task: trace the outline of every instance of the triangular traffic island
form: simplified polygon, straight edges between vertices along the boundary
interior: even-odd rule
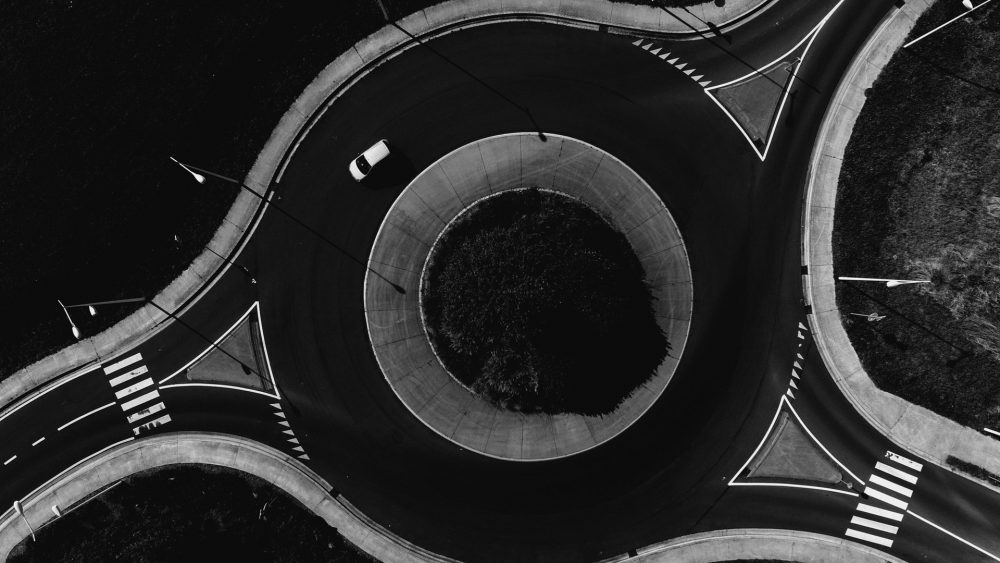
[[[839,464],[812,437],[798,419],[785,407],[786,403],[782,400],[782,407],[769,432],[755,453],[734,481],[744,484],[780,483],[799,482],[836,484],[845,480]]]
[[[177,374],[176,382],[197,383],[209,383],[249,388],[269,393],[274,393],[274,386],[265,356],[256,305],[213,346],[208,348],[183,370]]]
[[[771,137],[771,134],[799,63],[797,59],[780,61],[759,72],[752,73],[736,81],[707,90],[731,116],[744,132],[759,154],[764,154]]]

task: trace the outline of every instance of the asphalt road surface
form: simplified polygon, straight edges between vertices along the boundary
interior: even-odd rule
[[[423,548],[464,560],[593,561],[684,534],[723,528],[788,528],[844,537],[860,499],[853,495],[789,487],[733,487],[728,483],[762,440],[784,395],[822,445],[865,482],[892,450],[922,464],[892,546],[882,548],[909,561],[975,561],[989,558],[916,516],[923,518],[994,554],[1000,554],[1000,495],[904,453],[866,424],[841,395],[800,324],[806,324],[800,282],[800,219],[808,159],[825,107],[854,53],[893,4],[887,1],[845,0],[821,30],[799,72],[794,108],[783,113],[766,160],[762,162],[733,123],[690,77],[632,44],[639,36],[535,22],[482,25],[443,35],[387,61],[343,93],[311,127],[273,189],[276,204],[335,242],[337,249],[273,210],[266,214],[238,260],[255,273],[257,285],[232,268],[182,318],[200,333],[216,339],[257,301],[283,410],[309,458],[306,463],[367,515]],[[685,355],[666,393],[633,427],[606,444],[570,458],[533,464],[502,461],[468,452],[436,435],[410,414],[387,385],[371,351],[362,307],[363,264],[387,209],[413,176],[450,150],[486,136],[537,128],[590,142],[622,159],[655,189],[677,221],[687,244],[694,278],[694,313]],[[101,368],[74,379],[1,418],[0,461],[18,456],[1,468],[0,501],[9,505],[83,457],[135,435]],[[731,80],[792,50],[836,3],[783,1],[731,33],[731,40],[657,37],[716,84]],[[271,397],[225,388],[165,387],[157,390],[171,421],[138,436],[181,430],[225,432],[250,437],[294,454],[274,418]],[[104,363],[139,353],[150,377],[159,383],[207,347],[203,338],[174,322],[147,342]],[[355,183],[346,171],[349,160],[380,137],[389,139],[395,154],[363,184]],[[785,394],[796,353],[804,357],[794,398]],[[391,280],[391,267],[378,271]]]

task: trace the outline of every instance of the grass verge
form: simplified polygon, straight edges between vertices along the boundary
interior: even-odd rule
[[[1000,284],[1000,80],[1000,64],[994,55],[1000,47],[1000,9],[992,4],[894,56],[873,85],[846,150],[837,198],[833,242],[836,275],[906,279],[930,279],[933,283],[887,288],[880,284],[837,283],[837,300],[848,334],[867,372],[878,387],[973,428],[1000,426]],[[910,35],[914,38],[962,12],[961,5],[940,1],[926,12]],[[849,313],[867,314],[876,311],[887,318],[874,323]]]

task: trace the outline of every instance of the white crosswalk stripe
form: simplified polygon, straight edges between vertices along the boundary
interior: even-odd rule
[[[160,398],[158,387],[150,376],[140,380],[135,379],[149,373],[148,367],[142,363],[143,359],[141,353],[136,353],[102,368],[105,374],[109,379],[109,384],[117,400],[129,399],[119,404],[123,412],[127,414],[126,420],[129,425],[141,424],[132,427],[133,433],[137,436],[142,432],[170,422],[172,417],[165,413],[166,405],[162,400],[152,405],[147,405]],[[158,413],[162,413],[159,417],[153,420],[147,418]],[[128,413],[133,409],[145,406],[140,411]],[[125,383],[130,383],[127,387],[114,390]],[[141,392],[145,393],[137,396]]]
[[[884,535],[892,536],[896,535],[905,515],[905,511],[915,490],[893,480],[893,478],[914,487],[920,478],[910,471],[920,473],[922,464],[890,451],[886,451],[884,458],[901,467],[876,460],[874,469],[879,473],[872,473],[861,497],[873,501],[877,501],[894,507],[900,511],[891,510],[863,502],[859,502],[856,508],[856,513],[861,513],[893,522],[892,524],[856,514],[852,516],[850,523],[851,527],[847,528],[844,536],[891,548],[893,539]],[[865,528],[879,533],[860,530],[855,528]],[[905,471],[899,467],[909,470]]]
[[[887,547],[891,547],[893,543],[893,540],[865,532],[855,530],[848,528],[845,533],[846,536],[852,537]]]
[[[911,484],[916,484],[917,480],[917,477],[891,466],[889,466],[881,462],[876,462],[875,468],[886,473]]]

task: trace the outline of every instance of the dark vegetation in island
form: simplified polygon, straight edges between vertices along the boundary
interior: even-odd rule
[[[626,237],[586,205],[570,197],[536,189],[510,191],[481,201],[450,225],[433,248],[424,276],[421,298],[427,330],[443,363],[456,378],[499,407],[522,412],[606,414],[612,411],[642,383],[652,376],[670,348],[654,317],[653,298],[642,267]]]
[[[267,482],[248,474],[208,465],[183,465],[167,467],[131,476],[36,532],[37,542],[27,538],[12,551],[9,563],[81,563],[99,561],[114,561],[125,563],[236,561],[247,563],[372,562],[371,558],[357,550],[322,519]]]
[[[837,198],[833,240],[836,275],[904,279],[927,279],[933,283],[887,288],[882,284],[837,282],[837,302],[849,335],[867,372],[878,387],[970,427],[1000,427],[1000,267],[1000,58],[1000,7],[989,5],[905,50],[897,52],[868,93],[845,154]],[[909,37],[914,38],[962,12],[959,3],[938,2],[925,13]],[[872,322],[851,313],[886,315],[882,321]]]

